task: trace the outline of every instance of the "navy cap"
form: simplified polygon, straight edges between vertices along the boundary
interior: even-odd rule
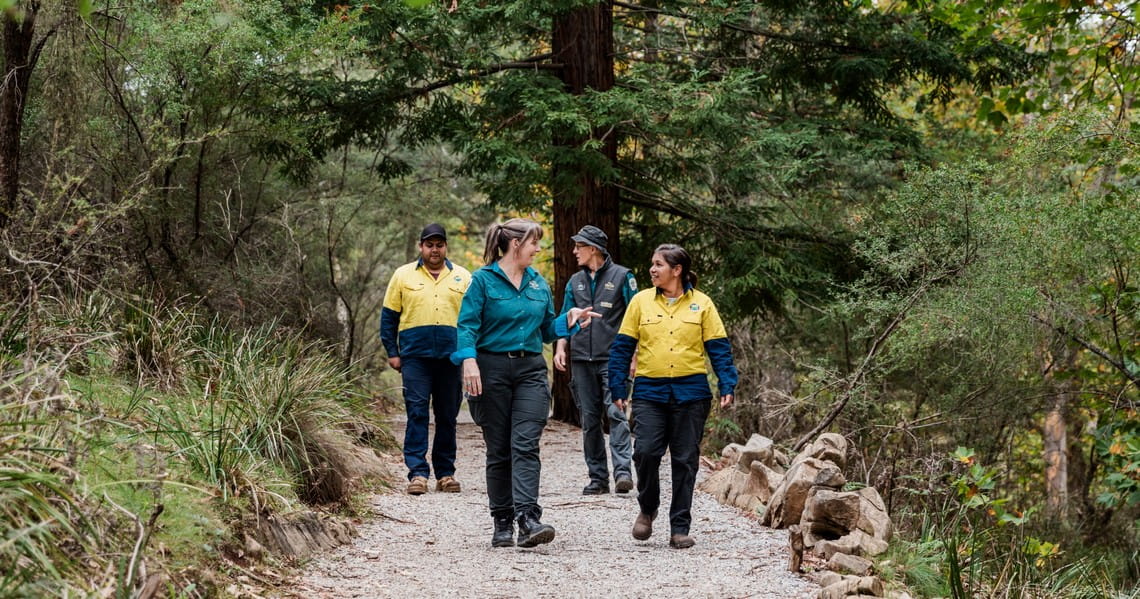
[[[587,244],[597,248],[604,252],[607,251],[608,236],[600,229],[592,225],[586,225],[580,229],[578,233],[570,238],[574,241]]]
[[[428,239],[434,237],[438,237],[446,242],[447,240],[446,230],[443,226],[437,223],[433,223],[426,226],[423,230],[420,236],[420,242],[426,241]]]

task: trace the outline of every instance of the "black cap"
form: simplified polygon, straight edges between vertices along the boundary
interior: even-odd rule
[[[423,230],[420,236],[420,242],[426,241],[428,239],[434,237],[438,237],[446,242],[447,240],[446,230],[443,226],[437,223],[433,223],[426,226]]]
[[[586,225],[580,229],[578,233],[571,238],[573,241],[587,244],[596,247],[604,252],[608,250],[606,247],[608,240],[608,236],[600,229],[591,225]]]

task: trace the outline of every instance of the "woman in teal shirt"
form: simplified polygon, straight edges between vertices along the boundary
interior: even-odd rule
[[[542,510],[537,501],[540,473],[539,444],[549,414],[550,396],[546,363],[542,355],[542,345],[573,334],[599,315],[589,308],[569,310],[565,319],[556,317],[550,285],[530,266],[539,250],[542,228],[533,221],[518,218],[492,226],[487,236],[484,258],[486,265],[474,273],[461,305],[457,328],[458,344],[451,361],[462,365],[463,383],[474,422],[481,427],[486,445],[486,472],[489,506],[494,522],[493,547],[515,546],[514,521],[519,523],[519,547],[531,547],[554,540],[555,528],[540,521]]]

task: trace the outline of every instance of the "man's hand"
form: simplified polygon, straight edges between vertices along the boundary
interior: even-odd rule
[[[603,315],[592,311],[592,306],[584,308],[571,308],[567,314],[567,328],[573,328],[574,324],[578,323],[582,328],[586,328],[590,323],[592,318],[599,318]]]
[[[471,396],[480,396],[482,391],[480,371],[475,358],[468,358],[463,361],[462,366],[463,389]]]
[[[400,357],[396,356],[397,357],[391,357],[387,360],[390,367],[398,372],[401,370],[402,364]]]
[[[732,393],[721,396],[720,403],[720,408],[725,408],[732,404],[734,400],[734,396]]]
[[[626,409],[626,400],[616,399],[613,401],[613,405],[617,407],[620,411],[624,413]]]

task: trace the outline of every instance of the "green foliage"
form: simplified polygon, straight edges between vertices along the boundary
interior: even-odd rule
[[[46,369],[27,372],[14,371],[5,366],[0,381],[0,531],[0,562],[7,564],[0,574],[0,596],[53,595],[84,591],[78,576],[84,569],[77,558],[94,551],[98,528],[89,518],[89,506],[85,497],[76,491],[71,448],[83,436],[66,395],[44,395],[39,378],[52,375]]]
[[[1090,597],[1107,596],[1113,592],[1112,582],[1103,576],[1103,564],[1096,560],[1078,559],[1061,563],[1061,545],[1029,535],[1025,527],[1033,518],[1032,510],[1022,512],[1008,509],[1008,498],[994,495],[998,472],[980,463],[972,450],[960,447],[951,454],[954,472],[950,481],[956,492],[956,499],[942,512],[929,533],[940,545],[949,595],[956,598],[977,597],[1018,597],[1025,596]]]

